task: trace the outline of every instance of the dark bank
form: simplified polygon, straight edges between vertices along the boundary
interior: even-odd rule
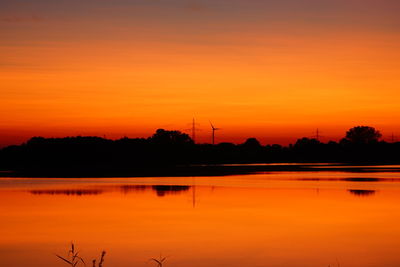
[[[125,138],[113,140],[97,137],[76,137],[54,138],[33,137],[24,144],[6,147],[0,150],[0,176],[57,177],[117,177],[140,176],[211,176],[253,173],[275,171],[299,171],[308,170],[321,171],[338,170],[338,166],[343,166],[348,171],[374,171],[373,169],[353,167],[349,169],[348,165],[391,164],[400,163],[400,142],[389,143],[380,140],[381,136],[380,132],[369,126],[357,126],[348,131],[343,139],[338,142],[331,141],[324,143],[316,139],[304,138],[298,139],[294,145],[282,146],[277,144],[269,145],[261,145],[256,138],[248,138],[243,144],[221,143],[215,145],[207,144],[195,144],[189,135],[181,132],[158,129],[150,138]],[[320,163],[331,163],[323,168],[317,168],[313,164],[301,165],[294,165],[289,163]],[[272,163],[287,163],[289,164],[270,164]],[[332,162],[338,165],[333,167]],[[388,170],[394,171],[392,167]]]

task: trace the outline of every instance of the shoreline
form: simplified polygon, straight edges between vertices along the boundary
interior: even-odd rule
[[[21,170],[16,171],[12,170],[4,170],[0,171],[0,177],[17,178],[25,178],[29,177],[36,178],[103,178],[144,177],[190,177],[213,176],[226,176],[278,172],[346,172],[351,173],[396,172],[400,173],[400,165],[388,164],[358,164],[336,163],[284,163],[262,164],[253,163],[251,164],[226,164],[204,165],[157,166],[147,166],[139,168],[120,168],[108,166],[77,167],[66,169],[57,168]]]

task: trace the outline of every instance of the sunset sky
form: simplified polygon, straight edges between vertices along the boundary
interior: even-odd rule
[[[319,127],[323,141],[342,138],[348,128],[358,125],[375,126],[387,140],[392,134],[400,136],[400,0],[204,0],[200,1],[188,0],[0,0],[0,146],[20,143],[32,136],[56,137],[76,135],[96,135],[110,138],[150,136],[158,127],[189,132],[193,116],[198,123],[197,142],[211,142],[210,120],[220,129],[215,140],[241,143],[248,137],[256,137],[264,144],[277,143],[286,144],[304,136],[311,137]]]

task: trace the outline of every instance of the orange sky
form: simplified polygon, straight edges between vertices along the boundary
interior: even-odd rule
[[[270,1],[173,1],[167,2],[118,0],[112,3],[102,0],[85,2],[60,0],[57,4],[47,0],[31,2],[17,1],[2,1],[0,13],[0,146],[21,142],[32,136],[105,135],[111,138],[149,136],[158,128],[175,129],[189,132],[191,120],[194,116],[199,124],[198,142],[210,142],[209,120],[222,129],[217,134],[217,141],[243,142],[247,137],[256,137],[265,144],[294,142],[298,137],[314,135],[314,131],[319,128],[326,140],[342,138],[348,128],[358,125],[369,125],[378,128],[387,139],[392,133],[400,135],[399,115],[400,91],[400,38],[398,13],[400,4],[395,1],[350,1],[283,0],[281,4]]]

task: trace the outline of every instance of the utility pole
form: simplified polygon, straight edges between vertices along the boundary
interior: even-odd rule
[[[192,139],[195,144],[195,120],[193,117],[192,126]]]

